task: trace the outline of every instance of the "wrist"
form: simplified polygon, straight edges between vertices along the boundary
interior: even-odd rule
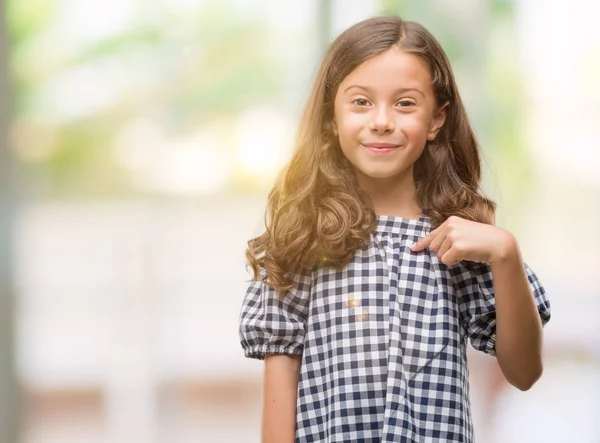
[[[495,265],[514,262],[520,260],[520,254],[516,238],[510,233],[505,230],[498,240],[498,244],[491,256],[489,262],[491,266]]]

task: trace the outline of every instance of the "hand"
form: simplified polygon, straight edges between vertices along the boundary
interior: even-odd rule
[[[438,259],[443,263],[449,266],[454,265],[464,260],[490,264],[518,253],[518,248],[515,238],[508,232],[495,226],[471,221],[455,216],[451,216],[441,225],[411,247],[412,252],[418,252],[428,247],[437,254]]]

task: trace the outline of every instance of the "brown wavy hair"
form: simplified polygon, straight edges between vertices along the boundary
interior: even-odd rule
[[[433,87],[438,106],[448,102],[446,120],[433,143],[428,142],[421,156],[413,166],[418,204],[436,227],[453,214],[466,219],[490,224],[494,222],[495,204],[480,193],[480,157],[475,137],[459,94],[449,61],[438,41],[420,24],[403,20],[395,15],[367,19],[347,29],[332,43],[321,65],[299,126],[294,152],[289,163],[282,171],[269,195],[265,219],[266,231],[260,236],[249,241],[246,256],[256,279],[260,278],[282,294],[292,288],[292,275],[323,265],[341,268],[349,263],[356,251],[368,240],[377,220],[368,196],[359,187],[354,170],[341,151],[338,138],[333,134],[334,100],[339,86],[343,79],[362,63],[396,46],[423,59],[430,67]]]

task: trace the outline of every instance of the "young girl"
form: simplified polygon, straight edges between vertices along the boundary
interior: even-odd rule
[[[263,442],[473,442],[466,354],[467,340],[478,350],[495,356],[507,380],[521,390],[528,390],[542,374],[542,327],[551,317],[546,293],[531,269],[522,262],[515,238],[508,232],[493,225],[495,204],[480,194],[480,161],[476,141],[458,92],[449,61],[435,38],[421,26],[392,16],[366,20],[349,28],[334,41],[322,64],[301,123],[295,153],[269,196],[267,232],[249,242],[247,257],[255,273],[240,311],[240,337],[247,357],[265,359]]]

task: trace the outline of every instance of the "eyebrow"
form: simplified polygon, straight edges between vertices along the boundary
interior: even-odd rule
[[[425,95],[422,91],[416,88],[399,88],[399,89],[394,92],[396,93],[400,93],[412,91],[419,93],[420,95],[424,97]],[[369,87],[360,85],[351,85],[344,90],[344,93],[353,88],[361,89],[369,93],[373,92]]]

